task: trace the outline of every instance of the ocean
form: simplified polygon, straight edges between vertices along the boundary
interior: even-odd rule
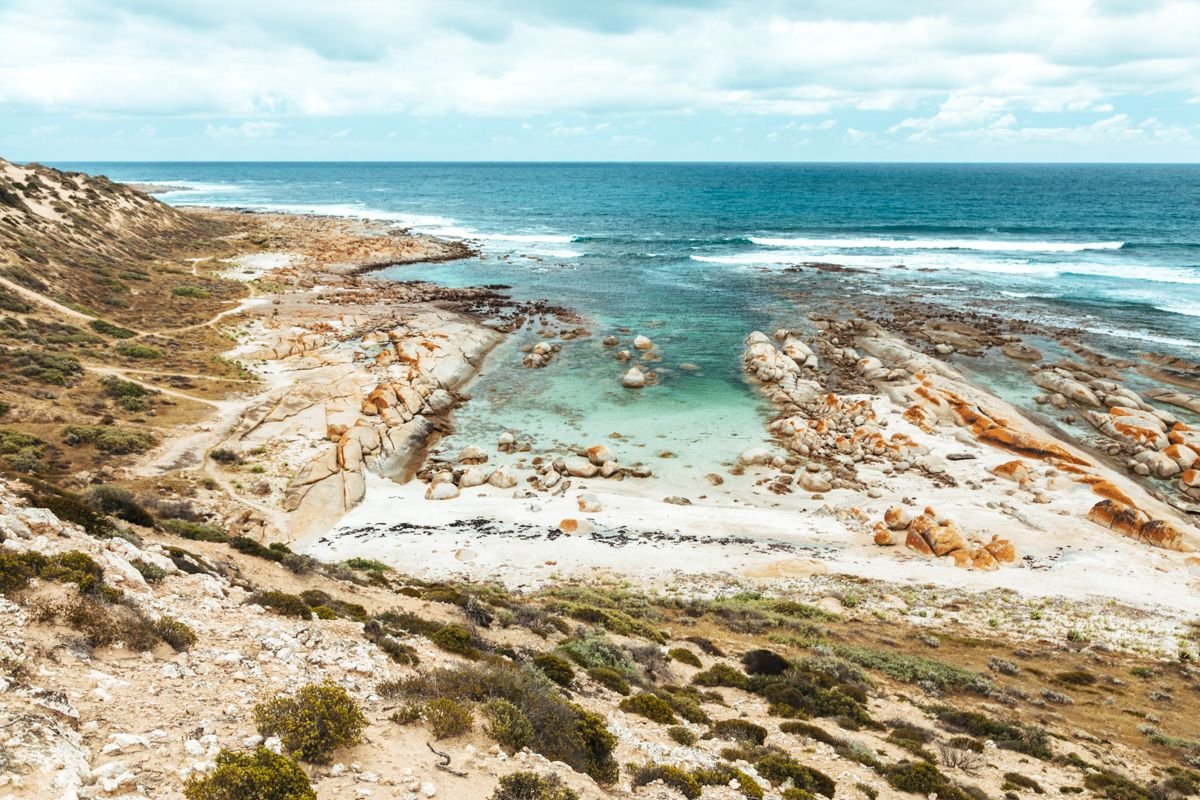
[[[741,376],[742,339],[753,329],[806,328],[808,314],[844,302],[864,307],[888,299],[1028,318],[1090,333],[1097,346],[1123,355],[1146,350],[1200,358],[1200,165],[735,164],[287,163],[72,163],[53,166],[109,175],[116,180],[185,187],[159,196],[168,203],[344,215],[387,221],[418,231],[476,241],[486,258],[384,270],[382,276],[457,285],[504,284],[519,299],[545,298],[580,311],[595,334],[590,343],[574,342],[533,382],[512,353],[492,359],[456,419],[461,440],[493,441],[500,430],[537,431],[544,445],[578,446],[620,431],[651,451],[668,430],[690,432],[683,443],[672,433],[679,470],[708,453],[735,453],[764,439],[762,400]],[[601,336],[624,329],[650,336],[662,351],[662,383],[639,394],[619,387],[623,367],[599,343]],[[1008,376],[992,387],[1026,406],[1034,387]],[[793,269],[810,261],[842,266],[840,270]],[[987,378],[987,362],[969,366]]]

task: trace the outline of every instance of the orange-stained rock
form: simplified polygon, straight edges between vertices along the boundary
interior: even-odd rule
[[[892,506],[885,511],[883,519],[885,525],[892,530],[898,531],[906,529],[912,520],[910,512],[902,506]]]
[[[935,555],[940,557],[965,547],[965,542],[961,534],[953,523],[946,523],[938,526],[928,535],[928,542]]]
[[[998,465],[992,469],[992,473],[999,477],[1004,478],[1019,483],[1023,483],[1030,477],[1031,473],[1027,465],[1022,460],[1014,460]]]
[[[1017,560],[1017,554],[1014,545],[1008,540],[993,536],[992,540],[984,548],[994,557],[996,561],[1002,564],[1013,563]]]
[[[922,536],[926,536],[937,526],[937,522],[934,517],[928,514],[921,514],[912,520],[907,527],[908,531]]]
[[[928,543],[922,535],[914,531],[910,528],[906,537],[905,543],[908,548],[922,555],[933,557],[934,554]]]
[[[879,546],[891,546],[895,544],[895,537],[893,531],[886,525],[882,523],[877,523],[874,527],[874,543]]]
[[[903,418],[926,433],[933,433],[937,420],[937,415],[926,407],[915,403],[904,411]]]
[[[1112,530],[1126,536],[1133,537],[1139,536],[1142,527],[1148,520],[1148,516],[1136,508],[1129,507],[1121,509],[1113,518]]]
[[[993,571],[999,568],[998,562],[988,550],[982,548],[972,551],[972,567],[984,571]]]
[[[1183,533],[1171,523],[1164,520],[1150,520],[1143,524],[1138,534],[1141,539],[1154,546],[1166,549],[1177,550],[1182,549]]]
[[[970,568],[973,564],[972,552],[964,548],[964,549],[955,550],[948,554],[948,557],[952,559],[956,567],[963,568]]]
[[[1118,513],[1125,508],[1125,506],[1110,499],[1106,499],[1095,504],[1087,514],[1087,518],[1091,521],[1107,528],[1111,528]]]

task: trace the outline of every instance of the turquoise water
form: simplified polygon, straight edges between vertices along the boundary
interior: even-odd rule
[[[659,433],[685,431],[689,442],[671,468],[685,469],[692,456],[708,450],[731,454],[762,438],[760,400],[741,378],[741,341],[750,330],[803,326],[808,313],[843,300],[869,306],[873,297],[889,296],[1039,319],[1094,333],[1098,345],[1123,354],[1145,349],[1200,357],[1200,166],[645,164],[409,164],[129,163],[58,165],[131,181],[151,181],[189,187],[161,197],[175,204],[206,204],[361,216],[478,243],[486,258],[445,264],[409,266],[384,273],[400,279],[425,279],[452,285],[505,284],[520,299],[546,298],[579,310],[596,336],[572,343],[534,382],[515,354],[494,358],[458,420],[464,436],[489,437],[504,427],[530,432],[544,428],[547,408],[554,416],[537,443],[583,444],[615,431],[635,435],[641,452],[652,454]],[[662,352],[663,384],[635,394],[617,384],[623,370],[598,341],[621,326],[652,337]],[[784,269],[805,261],[835,262],[859,271],[832,273]],[[681,450],[675,433],[662,447]],[[694,374],[678,369],[686,361],[700,368]]]

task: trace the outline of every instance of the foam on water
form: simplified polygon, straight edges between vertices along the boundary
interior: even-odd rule
[[[755,244],[773,247],[791,247],[853,249],[926,250],[968,250],[998,252],[1034,252],[1053,253],[1080,252],[1090,250],[1118,250],[1126,244],[1120,241],[1075,243],[1071,242],[965,239],[887,239],[867,237],[851,238],[803,238],[753,237],[748,240]]]

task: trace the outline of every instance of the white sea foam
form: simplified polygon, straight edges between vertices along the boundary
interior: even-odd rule
[[[126,182],[137,185],[167,187],[164,191],[158,193],[164,195],[173,195],[211,193],[231,193],[244,191],[245,187],[229,184],[208,183],[182,180],[131,180]]]
[[[1118,280],[1188,285],[1200,285],[1200,269],[1173,267],[1153,267],[1134,264],[1113,264],[1082,262],[1037,263],[1018,258],[990,258],[981,255],[959,254],[949,251],[929,251],[921,254],[916,262],[905,264],[911,270],[956,270],[984,273],[1037,276],[1051,278],[1069,275],[1086,276]],[[903,259],[897,254],[880,255],[846,254],[807,250],[779,249],[716,255],[691,255],[691,259],[696,261],[745,267],[796,265],[806,262],[831,262],[850,267],[879,270],[895,268]]]
[[[1196,342],[1192,340],[1154,334],[1141,330],[1118,329],[1106,326],[1083,327],[1087,332],[1119,338],[1136,340],[1190,348],[1195,346]]]
[[[771,247],[860,249],[923,250],[968,250],[998,252],[1078,252],[1090,250],[1118,250],[1125,244],[1119,241],[1097,242],[1067,242],[967,239],[888,239],[869,237],[843,238],[805,238],[749,237],[749,241],[758,245]]]

